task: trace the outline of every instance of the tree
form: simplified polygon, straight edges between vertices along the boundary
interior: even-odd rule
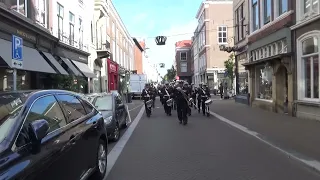
[[[229,56],[228,60],[224,61],[224,63],[226,70],[227,77],[229,77],[231,81],[231,87],[232,87],[234,76],[234,65],[235,67],[234,60],[234,55],[233,53]]]
[[[167,75],[166,73],[165,77],[167,81],[171,81],[175,79],[176,75],[176,71],[173,65],[172,66],[170,69],[167,69]]]

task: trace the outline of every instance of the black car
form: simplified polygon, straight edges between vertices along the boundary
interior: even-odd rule
[[[120,129],[128,126],[129,122],[128,118],[129,118],[128,108],[126,106],[122,101],[122,99],[120,95],[115,93],[104,93],[94,97],[92,100],[92,104],[101,112],[104,118],[105,125],[107,129],[108,138],[113,141],[118,141],[120,137]]]
[[[66,179],[71,180],[84,179],[92,175],[97,179],[101,179],[105,176],[107,163],[107,136],[102,115],[89,103],[78,95],[71,92],[60,90],[41,90],[37,91],[0,92],[0,180],[60,180]]]

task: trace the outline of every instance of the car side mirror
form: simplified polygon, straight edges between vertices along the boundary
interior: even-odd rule
[[[48,133],[50,128],[49,125],[48,121],[47,121],[43,119],[39,120],[36,120],[30,123],[29,128],[30,128],[31,142],[33,143],[37,143],[41,142],[41,141]]]

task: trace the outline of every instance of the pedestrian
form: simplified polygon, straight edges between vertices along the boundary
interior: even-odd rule
[[[221,100],[223,98],[223,94],[224,88],[222,83],[221,82],[219,88]]]
[[[203,93],[202,88],[202,84],[204,83],[200,83],[198,88],[197,89],[197,103],[198,113],[200,113],[201,105],[201,97]]]

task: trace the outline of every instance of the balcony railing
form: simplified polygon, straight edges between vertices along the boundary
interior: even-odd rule
[[[60,30],[57,31],[59,32],[55,35],[59,40],[59,41],[63,43],[79,49],[84,51],[88,52],[88,45],[84,44],[83,43],[80,39],[79,41],[74,40],[74,36],[71,36],[65,32],[64,32]]]
[[[98,43],[97,50],[104,51],[110,51],[110,42],[106,41],[104,42],[102,42]]]

